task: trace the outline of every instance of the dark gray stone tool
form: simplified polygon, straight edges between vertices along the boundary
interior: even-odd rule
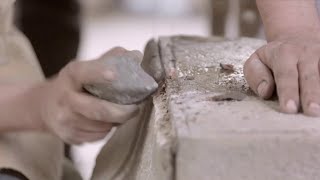
[[[97,60],[104,63],[100,63],[113,70],[116,76],[115,80],[108,84],[98,83],[89,84],[84,86],[84,89],[93,95],[110,102],[123,105],[138,104],[143,101],[157,90],[158,86],[157,82],[141,67],[139,58],[136,56],[129,55],[123,54],[125,55],[112,57],[108,56],[103,56]]]

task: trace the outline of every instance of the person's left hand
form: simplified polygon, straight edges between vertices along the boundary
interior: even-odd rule
[[[307,30],[305,31],[277,39],[267,44],[256,51],[245,63],[244,70],[245,77],[252,90],[260,97],[266,99],[270,98],[276,89],[279,98],[280,106],[280,111],[286,113],[297,113],[302,105],[302,107],[304,114],[311,116],[320,116],[320,66],[319,62],[320,56],[320,33],[316,32],[313,33]]]

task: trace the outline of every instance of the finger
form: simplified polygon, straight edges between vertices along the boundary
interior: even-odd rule
[[[106,66],[101,64],[101,62],[97,61],[75,61],[68,64],[65,69],[63,69],[61,73],[66,77],[69,79],[68,83],[73,84],[76,89],[82,89],[85,84],[99,83],[103,83],[107,84],[112,82],[115,78],[115,72],[110,68],[106,67]]]
[[[298,112],[300,103],[299,96],[299,86],[297,62],[298,62],[298,55],[297,55],[290,49],[285,49],[281,51],[280,51],[278,55],[274,59],[272,66],[274,74],[275,81],[277,86],[277,91],[279,99],[280,105],[280,111],[291,114],[296,113]]]
[[[257,54],[255,52],[246,62],[244,66],[244,75],[250,87],[258,96],[262,98],[267,99],[271,97],[274,91],[275,87],[273,76],[271,72],[267,66],[261,62]]]
[[[273,66],[272,66],[274,59],[273,55],[275,51],[275,47],[277,46],[274,45],[265,45],[263,46],[256,51],[255,53],[260,61],[266,66],[270,69],[273,69]]]
[[[105,101],[106,102],[105,104],[108,110],[109,116],[110,117],[109,121],[113,123],[120,124],[122,124],[138,115],[140,110],[138,105],[121,105],[112,103]]]
[[[84,118],[82,115],[81,117],[77,118],[74,125],[73,124],[73,128],[83,131],[87,132],[96,133],[106,133],[110,131],[113,127],[113,125],[112,123],[108,123],[100,121],[93,120]]]
[[[82,93],[73,93],[69,100],[72,111],[88,119],[96,121],[109,122],[110,116],[104,104],[104,100],[95,97],[88,94]]]
[[[74,93],[72,96],[74,97],[70,99],[70,103],[72,110],[82,115],[88,119],[112,123],[123,123],[128,120],[135,116],[139,111],[139,109],[137,105],[119,105],[103,100],[97,98],[83,93]]]
[[[301,58],[301,63],[298,64],[300,89],[302,91],[300,92],[302,105],[303,110],[306,115],[315,116],[320,116],[320,81],[319,70],[318,65],[319,67],[319,59],[314,57],[319,57],[311,54],[304,56],[302,60]]]
[[[98,133],[94,133],[82,131],[75,130],[77,131],[71,135],[73,136],[66,139],[67,143],[78,145],[83,144],[81,143],[93,142],[104,139],[107,136],[108,132]]]
[[[84,142],[93,142],[104,139],[107,135],[110,132],[104,133],[106,132],[102,133],[90,133],[86,132],[82,131],[84,132],[79,133],[79,136],[78,137]]]

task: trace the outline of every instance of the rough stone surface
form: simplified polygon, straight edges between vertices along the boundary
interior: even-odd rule
[[[113,82],[107,84],[103,83],[103,84],[96,83],[85,85],[85,89],[94,95],[98,97],[117,104],[129,105],[130,104],[138,104],[144,100],[157,90],[158,85],[154,79],[142,69],[139,62],[134,59],[134,57],[127,56],[117,57],[107,57],[103,56],[97,60],[102,62],[101,64],[113,70],[116,74],[116,80],[112,81]]]
[[[169,109],[170,119],[176,131],[177,148],[175,155],[175,180],[213,179],[226,180],[234,179],[241,180],[282,180],[286,179],[295,180],[315,180],[320,178],[320,154],[320,119],[306,117],[302,115],[286,115],[278,112],[278,103],[274,101],[263,101],[255,97],[250,90],[244,79],[242,71],[243,64],[253,51],[260,47],[265,41],[244,38],[234,41],[214,41],[200,42],[195,40],[178,37],[172,37],[171,42],[172,55],[175,59],[177,78],[167,80],[167,94],[169,101]],[[221,63],[233,65],[235,70],[232,74],[224,72],[220,65]]]
[[[147,43],[144,53],[144,57],[142,62],[141,65],[144,70],[158,82],[162,81],[164,79],[165,75],[163,65],[161,62],[161,58],[159,52],[159,46],[157,42],[153,39]]]

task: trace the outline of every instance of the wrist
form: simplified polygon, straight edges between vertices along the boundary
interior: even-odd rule
[[[272,41],[283,38],[289,37],[304,31],[310,30],[313,32],[319,30],[319,16],[317,11],[316,4],[315,0],[288,0],[284,1],[274,0],[256,0],[259,11],[264,25],[267,38],[268,41]]]
[[[302,27],[288,28],[284,29],[271,33],[268,34],[267,39],[270,43],[270,41],[284,40],[293,37],[299,37],[310,36],[316,38],[320,38],[320,26],[311,26],[307,27]]]
[[[44,96],[43,96],[46,82],[42,83],[40,83],[35,85],[32,87],[28,88],[22,96],[23,96],[22,100],[26,108],[26,113],[25,122],[28,129],[35,131],[45,131],[46,127],[42,116],[42,111],[44,103]]]

